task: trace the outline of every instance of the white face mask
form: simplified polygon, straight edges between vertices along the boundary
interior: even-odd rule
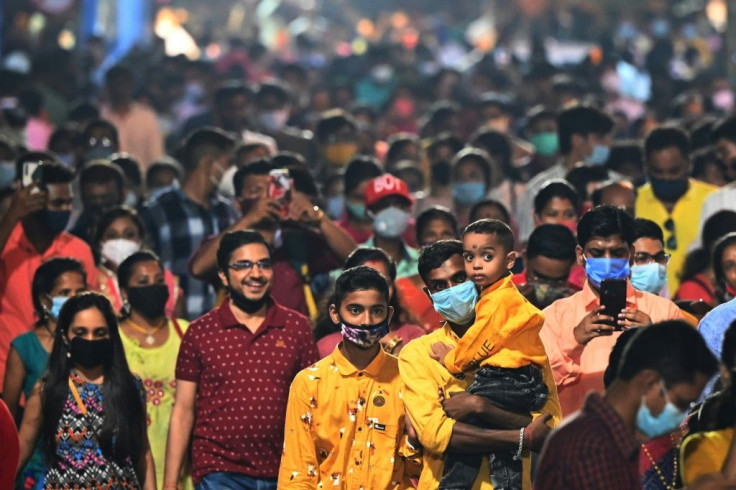
[[[121,238],[117,239],[112,239],[102,243],[101,254],[105,259],[117,267],[127,258],[141,249],[141,244],[132,240]]]

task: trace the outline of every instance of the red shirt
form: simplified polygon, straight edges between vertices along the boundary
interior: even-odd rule
[[[215,472],[233,472],[259,478],[277,478],[283,445],[283,428],[290,384],[297,373],[318,360],[316,345],[307,318],[270,300],[265,320],[254,334],[235,319],[228,301],[191,323],[182,341],[176,368],[176,379],[198,383],[192,449],[194,482],[198,483],[205,475]]]
[[[631,429],[627,428],[620,416],[602,396],[596,393],[590,393],[586,399],[584,409],[558,429],[548,438],[541,456],[535,479],[534,490],[550,489],[585,490],[595,489],[618,490],[641,490],[638,472],[638,461],[639,445]]]
[[[14,420],[6,404],[0,399],[0,461],[3,461],[0,465],[0,489],[12,489],[20,454],[19,440]]]
[[[88,290],[96,290],[98,283],[98,273],[90,247],[82,240],[66,232],[57,235],[47,250],[41,254],[35,248],[27,239],[22,224],[18,224],[12,231],[0,256],[0,390],[2,390],[6,361],[11,341],[16,337],[32,329],[36,320],[33,307],[31,290],[33,278],[38,267],[47,260],[54,257],[69,257],[77,259],[83,264],[87,277]]]

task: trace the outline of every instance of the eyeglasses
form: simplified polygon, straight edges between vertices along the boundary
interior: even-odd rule
[[[248,271],[252,270],[255,265],[262,271],[267,270],[272,270],[272,263],[270,259],[263,259],[256,262],[245,260],[237,261],[233,263],[228,265],[228,268],[237,271]]]
[[[674,219],[670,218],[664,222],[664,226],[665,230],[671,233],[671,237],[667,238],[665,243],[668,250],[677,250],[677,240],[675,234],[675,224]]]
[[[652,263],[655,263],[663,265],[667,265],[671,256],[670,254],[663,252],[658,253],[654,255],[649,254],[644,252],[637,252],[634,256],[634,263],[637,265],[644,265]]]

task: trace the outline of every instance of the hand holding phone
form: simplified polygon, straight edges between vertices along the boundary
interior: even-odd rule
[[[24,162],[22,168],[21,184],[23,188],[31,187],[31,184],[36,183],[36,187],[30,192],[35,194],[41,192],[43,167],[43,162],[39,161],[35,162]]]
[[[284,220],[289,214],[289,208],[292,198],[293,181],[290,176],[288,169],[274,169],[269,172],[269,178],[268,197],[277,201],[281,204],[281,216]]]
[[[604,308],[603,312],[605,315],[614,319],[613,326],[615,330],[623,330],[623,326],[619,324],[619,314],[626,309],[626,300],[627,284],[626,280],[612,279],[608,279],[601,282],[600,297],[600,305]]]

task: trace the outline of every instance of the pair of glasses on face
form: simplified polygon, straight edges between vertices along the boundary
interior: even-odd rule
[[[658,253],[654,255],[649,254],[644,252],[637,252],[634,256],[634,263],[637,265],[644,265],[652,263],[656,263],[662,265],[667,265],[671,256],[670,254],[663,252]]]
[[[228,268],[237,271],[250,271],[256,266],[262,271],[272,269],[272,263],[270,259],[263,259],[255,262],[247,260],[243,260],[234,262],[228,265]]]
[[[677,250],[677,240],[675,234],[675,224],[674,219],[670,218],[664,222],[664,226],[665,230],[672,234],[665,240],[666,247],[671,250]]]

